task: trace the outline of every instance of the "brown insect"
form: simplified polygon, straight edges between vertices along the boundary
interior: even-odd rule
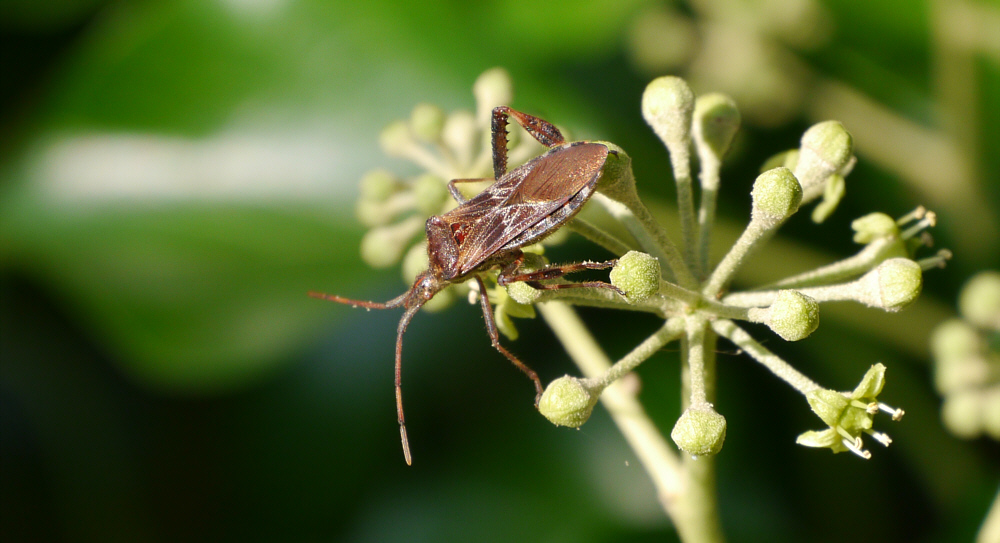
[[[419,276],[407,292],[385,303],[349,299],[310,291],[309,296],[369,309],[406,308],[398,326],[395,354],[395,388],[398,420],[406,464],[412,463],[402,406],[401,373],[402,338],[409,322],[423,304],[448,285],[474,278],[479,288],[481,306],[492,345],[533,381],[536,391],[536,405],[544,389],[537,374],[501,345],[481,273],[500,267],[497,283],[502,286],[521,280],[538,289],[555,289],[579,287],[610,288],[621,294],[618,288],[603,282],[548,284],[540,282],[584,269],[604,269],[614,266],[616,260],[598,263],[589,262],[547,267],[536,271],[518,273],[525,257],[520,248],[542,240],[575,215],[592,194],[600,177],[609,152],[604,144],[585,142],[567,143],[557,128],[545,120],[500,105],[492,113],[492,141],[495,182],[472,199],[467,199],[455,188],[457,183],[484,180],[478,179],[456,179],[448,182],[448,190],[460,205],[442,215],[430,217],[426,222],[429,268]],[[507,123],[510,115],[538,141],[550,148],[548,152],[511,171],[507,171]]]

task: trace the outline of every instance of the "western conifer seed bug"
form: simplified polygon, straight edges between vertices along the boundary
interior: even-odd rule
[[[398,324],[395,354],[395,392],[402,445],[407,465],[412,463],[402,404],[401,381],[402,338],[409,322],[422,305],[448,285],[473,279],[478,283],[481,307],[492,345],[533,381],[536,391],[535,406],[544,390],[538,375],[500,344],[482,273],[499,268],[497,282],[501,287],[521,280],[538,289],[557,289],[577,287],[608,288],[623,294],[617,287],[605,282],[550,284],[540,282],[584,269],[605,269],[615,265],[616,260],[597,263],[588,262],[549,267],[529,272],[519,271],[525,257],[521,248],[542,240],[572,218],[593,194],[610,151],[605,145],[591,142],[567,142],[555,126],[546,121],[501,105],[492,111],[492,147],[495,182],[473,198],[467,199],[456,188],[456,183],[485,180],[477,179],[456,179],[448,182],[448,190],[460,205],[442,215],[432,216],[426,221],[429,266],[407,292],[384,303],[351,299],[310,291],[310,296],[353,306],[371,309],[406,308]],[[551,149],[547,153],[507,172],[507,125],[510,116],[537,140]]]

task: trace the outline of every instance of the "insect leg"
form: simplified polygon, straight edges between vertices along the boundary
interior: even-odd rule
[[[480,182],[492,182],[496,180],[488,178],[462,178],[460,179],[454,179],[448,182],[447,187],[449,192],[458,204],[465,204],[468,200],[460,192],[455,185],[459,183]]]
[[[394,382],[397,408],[397,417],[400,429],[400,434],[405,460],[408,465],[412,465],[412,459],[406,430],[402,399],[401,380],[402,342],[404,333],[410,321],[419,309],[422,303],[408,306],[398,325],[395,355]]]
[[[603,262],[586,262],[553,266],[530,272],[522,273],[517,273],[517,269],[520,265],[520,261],[516,260],[502,270],[498,276],[497,281],[499,285],[504,286],[514,282],[523,281],[529,283],[532,287],[545,290],[550,290],[570,288],[608,288],[624,296],[624,292],[617,287],[605,282],[596,281],[576,283],[554,284],[545,284],[540,281],[558,278],[577,271],[606,269],[612,267],[617,263],[617,258]]]
[[[554,147],[566,143],[564,138],[558,129],[550,123],[542,119],[518,111],[505,106],[497,106],[492,113],[492,141],[495,179],[500,179],[507,170],[507,131],[508,117],[513,116],[516,121],[539,142],[548,147]]]
[[[493,347],[506,357],[519,369],[524,373],[533,381],[536,391],[535,405],[537,406],[542,394],[544,390],[540,380],[536,372],[516,358],[513,354],[508,351],[500,344],[498,331],[493,316],[493,312],[488,297],[485,284],[479,276],[475,276],[479,287],[481,306],[486,324],[488,333],[491,339]]]

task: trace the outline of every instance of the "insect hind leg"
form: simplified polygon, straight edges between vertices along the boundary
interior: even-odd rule
[[[609,283],[598,281],[593,281],[577,283],[563,283],[551,284],[541,283],[541,281],[559,278],[567,274],[585,270],[598,270],[614,267],[617,263],[617,259],[602,262],[585,262],[552,266],[529,272],[517,273],[517,268],[521,261],[515,261],[512,266],[503,269],[497,279],[498,284],[505,286],[511,283],[523,281],[535,288],[545,290],[551,290],[571,288],[604,288],[611,289],[624,297],[625,293],[619,288]]]
[[[531,136],[544,145],[550,148],[565,144],[566,142],[560,131],[552,124],[542,119],[521,112],[506,106],[497,106],[492,113],[492,141],[495,179],[499,179],[507,170],[507,126],[509,117],[513,117],[517,123],[523,127]]]
[[[544,390],[541,382],[536,372],[522,362],[500,344],[498,332],[484,282],[479,276],[475,276],[479,287],[481,307],[484,315],[484,318],[493,347],[501,353],[532,380],[536,391],[535,404],[536,408]]]

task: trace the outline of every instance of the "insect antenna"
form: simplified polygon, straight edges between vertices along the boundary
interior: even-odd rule
[[[355,307],[363,307],[367,309],[386,309],[393,308],[405,305],[407,300],[411,295],[412,289],[384,303],[370,301],[350,299],[345,297],[312,291],[308,292],[309,296],[315,298],[331,301]]]
[[[400,428],[400,434],[406,465],[412,465],[412,459],[406,429],[402,398],[401,380],[402,346],[403,335],[409,323],[420,308],[430,297],[421,296],[418,289],[422,282],[419,278],[415,285],[404,293],[384,303],[351,299],[339,296],[316,292],[308,292],[309,296],[356,307],[363,307],[367,309],[388,309],[402,306],[406,308],[398,324],[395,357],[394,381],[397,410],[397,417]]]
[[[401,377],[402,345],[403,335],[410,321],[426,300],[419,297],[414,297],[412,302],[407,304],[407,308],[400,320],[397,331],[397,338],[395,354],[395,367],[394,380],[397,410],[397,417],[400,429],[401,444],[402,444],[404,456],[407,465],[412,465],[412,459],[405,424],[405,420],[402,399]]]

